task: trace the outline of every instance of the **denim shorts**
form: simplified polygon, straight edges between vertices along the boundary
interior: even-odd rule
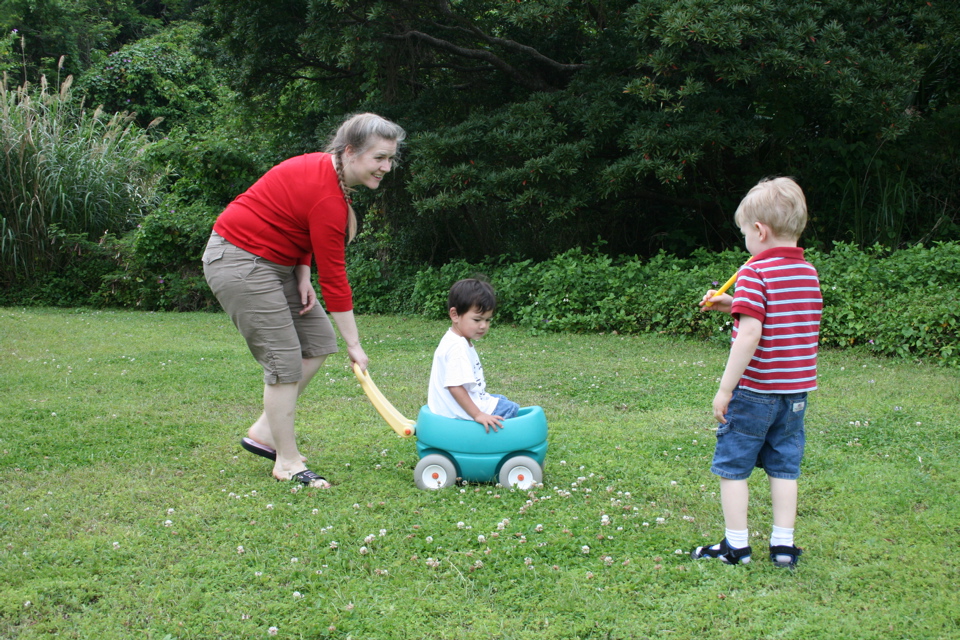
[[[263,367],[265,384],[299,382],[302,377],[302,359],[325,356],[338,351],[336,335],[329,319],[319,303],[308,314],[300,315],[301,304],[294,267],[277,264],[239,248],[214,232],[211,236],[202,258],[205,277],[213,292],[244,338],[253,356]]]
[[[717,442],[711,470],[715,475],[732,480],[748,479],[755,467],[763,468],[769,477],[781,479],[797,479],[800,474],[800,467],[805,445],[804,421],[807,393],[779,394],[763,394],[739,388],[734,392],[726,414],[727,424],[720,424],[717,433]]]
[[[504,396],[499,394],[489,394],[493,397],[497,398],[498,402],[492,414],[493,415],[499,416],[504,419],[509,419],[517,416],[520,408],[518,404],[508,399]]]

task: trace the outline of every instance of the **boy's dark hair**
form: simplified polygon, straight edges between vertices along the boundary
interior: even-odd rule
[[[455,308],[458,315],[463,315],[476,306],[481,313],[495,310],[497,305],[496,297],[493,287],[487,282],[474,278],[458,280],[451,288],[448,297],[447,309]]]

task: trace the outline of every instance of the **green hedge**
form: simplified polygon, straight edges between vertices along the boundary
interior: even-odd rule
[[[348,248],[348,268],[357,314],[419,314],[446,319],[446,298],[450,285],[460,278],[480,275],[489,279],[499,294],[498,320],[523,326],[535,332],[550,331],[641,333],[654,332],[704,339],[727,339],[732,325],[726,315],[699,312],[697,303],[706,290],[727,279],[748,256],[739,249],[717,253],[699,251],[687,259],[661,254],[647,261],[631,258],[614,259],[597,251],[571,250],[544,262],[499,258],[479,265],[458,261],[434,268],[421,268],[392,262],[385,239],[366,236]],[[808,249],[806,256],[819,270],[824,299],[821,344],[828,347],[860,346],[878,354],[928,360],[954,366],[960,365],[960,313],[954,300],[960,275],[960,243],[952,242],[893,251],[877,246],[864,250],[849,244],[836,244],[829,253]],[[190,310],[219,308],[203,278],[199,259],[216,211],[201,206],[149,216],[135,233],[120,240],[107,234],[97,242],[62,233],[61,249],[73,257],[61,272],[36,281],[30,288],[0,292],[0,304],[75,306],[115,306],[159,310]]]
[[[422,270],[406,283],[407,293],[396,297],[409,300],[415,312],[438,318],[446,317],[445,304],[447,288],[457,279],[482,274],[490,280],[499,293],[498,319],[540,331],[615,331],[621,333],[657,332],[701,338],[727,337],[731,327],[728,316],[699,312],[697,304],[706,290],[727,279],[748,256],[740,250],[715,253],[700,251],[685,260],[661,254],[646,262],[636,259],[615,260],[598,252],[572,250],[543,263],[500,260],[483,264],[451,263],[442,267]],[[953,294],[960,279],[960,244],[952,242],[891,252],[879,246],[864,251],[848,244],[837,244],[830,253],[808,250],[807,257],[819,270],[825,305],[821,331],[821,345],[832,347],[863,346],[879,354],[932,360],[960,366],[960,328]],[[354,288],[362,291],[364,283],[353,278]]]

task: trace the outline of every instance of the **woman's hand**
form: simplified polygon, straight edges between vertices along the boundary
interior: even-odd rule
[[[311,281],[310,265],[296,265],[295,272],[298,283],[298,290],[302,306],[299,315],[303,315],[307,313],[315,307],[317,303],[317,295]]]
[[[362,371],[366,371],[368,366],[368,358],[364,351],[359,343],[352,346],[348,344],[347,350],[350,361],[359,365]]]

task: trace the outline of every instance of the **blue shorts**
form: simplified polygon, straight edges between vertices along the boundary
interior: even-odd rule
[[[498,402],[492,415],[499,416],[504,419],[508,419],[516,417],[520,408],[518,404],[508,399],[504,396],[499,394],[489,394],[493,397],[498,398]]]
[[[711,469],[713,473],[723,478],[734,480],[748,479],[755,467],[763,468],[769,477],[781,479],[797,479],[800,474],[800,467],[805,445],[804,421],[807,393],[779,394],[765,394],[738,388],[734,392],[726,413],[727,424],[718,425],[716,448]]]

